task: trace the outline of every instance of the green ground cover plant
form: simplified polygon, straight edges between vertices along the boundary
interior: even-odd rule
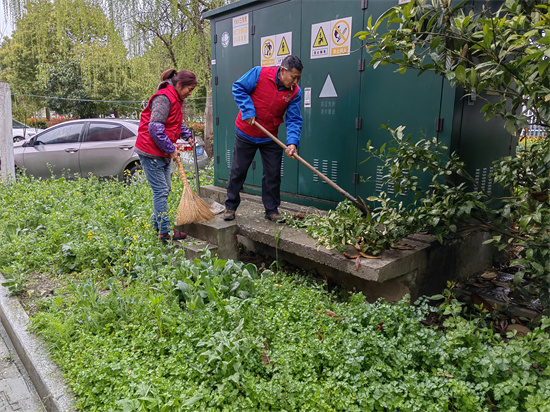
[[[222,260],[206,252],[202,260],[187,261],[181,248],[161,244],[149,224],[151,194],[146,182],[131,185],[94,179],[39,181],[22,177],[8,186],[0,185],[0,273],[18,278],[23,285],[11,291],[28,303],[29,289],[24,282],[42,278],[55,279],[53,294],[34,293],[33,331],[43,338],[75,394],[78,410],[87,411],[436,411],[547,410],[550,406],[550,342],[548,338],[549,318],[542,318],[538,326],[524,337],[495,333],[489,314],[470,313],[449,294],[435,298],[444,303],[437,307],[424,298],[412,305],[407,299],[397,303],[367,303],[361,294],[338,295],[328,292],[325,285],[298,273],[286,273],[231,260]],[[180,191],[176,175],[168,206],[175,214]],[[437,325],[425,319],[439,319]]]

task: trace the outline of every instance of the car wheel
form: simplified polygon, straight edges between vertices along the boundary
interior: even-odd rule
[[[124,174],[125,180],[127,184],[138,184],[146,180],[146,178],[142,169],[140,163],[136,164],[130,168],[125,170]]]

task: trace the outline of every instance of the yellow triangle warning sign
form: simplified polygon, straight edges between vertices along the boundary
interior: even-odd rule
[[[289,55],[290,53],[285,37],[283,37],[277,54],[279,56],[285,55]]]
[[[313,47],[321,47],[328,46],[328,43],[324,32],[322,26],[321,26],[317,34],[316,39],[314,43]]]

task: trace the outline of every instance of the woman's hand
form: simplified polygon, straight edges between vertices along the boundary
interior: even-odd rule
[[[178,148],[176,148],[174,152],[170,153],[170,158],[174,161],[176,161],[178,158],[180,154],[180,152]]]

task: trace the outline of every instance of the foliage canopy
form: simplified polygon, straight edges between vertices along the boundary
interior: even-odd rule
[[[4,1],[12,19],[16,19],[16,28],[11,39],[5,38],[0,47],[0,80],[9,82],[13,92],[19,95],[17,103],[34,102],[33,111],[46,104],[52,109],[84,117],[112,111],[114,106],[120,112],[128,114],[142,110],[136,102],[148,99],[157,86],[161,73],[168,68],[193,70],[197,75],[200,84],[193,96],[204,97],[210,90],[210,43],[209,22],[200,18],[203,11],[225,4],[225,0],[162,0],[151,2],[137,2],[133,0],[120,0],[111,2],[76,0],[35,1],[12,0]],[[35,95],[50,96],[54,98],[45,101]],[[200,101],[196,108],[204,111],[204,102]],[[195,99],[190,99],[189,103],[193,105]]]

